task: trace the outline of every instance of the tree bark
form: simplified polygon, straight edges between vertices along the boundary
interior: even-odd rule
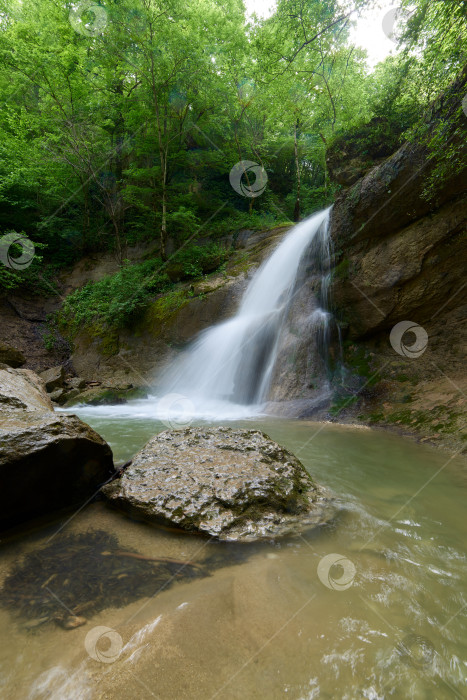
[[[300,165],[299,161],[298,152],[298,141],[299,119],[297,118],[294,128],[294,145],[295,161],[297,184],[297,191],[293,217],[294,222],[298,222],[300,219],[300,203],[301,181]]]

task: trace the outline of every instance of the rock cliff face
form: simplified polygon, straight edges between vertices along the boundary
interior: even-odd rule
[[[47,317],[59,309],[64,296],[91,281],[97,281],[118,270],[118,263],[109,255],[85,258],[64,273],[60,283],[62,297],[45,298],[11,294],[0,300],[0,362],[12,367],[23,366],[37,373],[62,364],[70,376],[77,375],[89,381],[100,381],[102,390],[126,389],[131,386],[145,388],[176,355],[178,351],[194,338],[199,332],[233,314],[254,271],[286,233],[289,227],[280,227],[263,231],[242,230],[221,240],[228,246],[235,246],[235,251],[224,273],[213,273],[200,282],[180,283],[173,292],[156,298],[145,314],[130,328],[114,333],[105,332],[101,335],[93,335],[84,331],[70,342],[63,338],[55,327],[48,326]],[[127,255],[132,262],[140,262],[151,253],[151,246],[130,248]],[[53,337],[54,343],[47,342]]]
[[[459,436],[466,399],[465,361],[466,339],[465,321],[467,308],[465,292],[467,200],[466,195],[467,167],[439,179],[432,197],[424,198],[423,192],[436,166],[436,159],[432,157],[425,142],[406,143],[394,154],[367,174],[338,198],[333,209],[331,233],[335,251],[335,268],[331,290],[335,313],[343,329],[345,360],[348,368],[365,380],[367,386],[349,381],[338,397],[337,410],[342,415],[349,414],[355,389],[363,389],[358,399],[358,412],[362,418],[409,428],[430,439],[461,447]],[[445,153],[450,154],[452,148],[466,157],[467,117],[460,106],[467,89],[467,70],[452,87],[435,102],[427,118],[427,137],[433,136],[444,123]],[[428,339],[426,349],[410,357],[414,336],[407,332],[393,349],[389,339],[392,329],[403,320],[425,329]],[[421,339],[425,337],[422,331],[415,329]]]
[[[234,314],[243,293],[254,271],[280,240],[288,229],[284,227],[262,232],[245,232],[239,241],[240,245],[228,265],[225,273],[214,273],[202,281],[177,285],[174,291],[155,300],[142,317],[130,328],[122,330],[114,337],[92,337],[84,331],[74,341],[74,351],[71,359],[73,367],[77,374],[91,380],[100,380],[108,387],[125,385],[130,383],[136,386],[145,386],[160,375],[165,365],[175,358],[178,352],[206,328]]]

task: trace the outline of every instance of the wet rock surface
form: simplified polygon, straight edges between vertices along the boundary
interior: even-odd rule
[[[52,516],[56,511],[81,505],[96,493],[101,485],[114,474],[113,459],[110,447],[97,433],[75,416],[54,413],[52,403],[46,393],[43,381],[32,370],[16,370],[4,366],[0,370],[0,478],[2,485],[0,492],[0,528],[6,529],[43,516]]]
[[[73,389],[65,394],[62,400],[60,396],[59,403],[67,407],[71,407],[82,404],[97,406],[110,405],[119,405],[124,404],[131,400],[147,398],[148,392],[146,388],[138,387],[130,385],[112,386],[103,385],[96,387],[91,386],[81,391],[77,389]]]
[[[103,483],[111,477],[114,472],[111,448],[98,434],[74,415],[62,415],[51,412],[37,412],[16,410],[0,421],[0,477],[2,484],[0,495],[0,528],[7,528],[41,516],[48,516],[59,510],[81,505],[95,493]]]
[[[52,411],[53,407],[51,401],[46,392],[44,382],[33,371],[25,369],[14,369],[4,365],[0,367],[0,404],[2,411],[2,418],[5,414],[5,410],[18,409],[32,411]]]
[[[132,515],[159,524],[176,526],[191,532],[209,535],[225,540],[249,541],[295,533],[312,526],[323,524],[331,513],[331,506],[324,489],[315,484],[299,460],[260,431],[225,428],[206,429],[189,428],[182,430],[166,431],[151,439],[133,459],[120,478],[105,486],[103,492],[109,502]]]

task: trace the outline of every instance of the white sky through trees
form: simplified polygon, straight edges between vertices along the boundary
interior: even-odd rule
[[[378,62],[383,60],[390,52],[395,50],[395,44],[387,38],[382,27],[382,20],[385,14],[395,6],[389,1],[387,5],[384,9],[374,9],[363,14],[357,21],[356,26],[352,29],[351,36],[354,42],[366,50],[368,54],[368,64],[373,68]],[[244,0],[245,5],[249,14],[255,13],[260,17],[266,17],[271,14],[275,5],[274,0]]]

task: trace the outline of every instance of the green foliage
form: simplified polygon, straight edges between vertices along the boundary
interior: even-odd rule
[[[173,284],[167,272],[175,267],[180,269],[179,279],[191,279],[216,270],[228,259],[229,251],[215,242],[204,246],[187,246],[178,252],[165,264],[159,257],[132,266],[127,260],[118,272],[97,282],[90,282],[67,297],[60,312],[59,323],[61,328],[72,337],[85,327],[97,336],[107,329],[117,329],[131,324],[153,301],[155,295],[170,291],[161,302],[163,315],[167,310],[163,304],[172,305],[171,296],[185,295],[183,291],[173,290]]]
[[[0,294],[20,288],[39,294],[48,294],[55,291],[53,284],[48,277],[48,271],[43,268],[43,257],[37,252],[47,246],[36,242],[34,246],[35,249],[34,256],[29,264],[23,269],[15,269],[7,266],[0,262]],[[18,243],[14,243],[9,247],[8,254],[13,260],[18,258],[23,254],[23,249]],[[19,236],[27,235],[23,232],[15,232]],[[0,234],[0,243],[3,236],[3,234]],[[14,233],[10,230],[4,233]]]
[[[165,321],[182,307],[188,301],[188,292],[184,289],[175,289],[162,296],[153,303],[151,307],[151,316],[160,323]]]
[[[147,273],[123,265],[129,245],[143,242],[158,245],[161,262],[184,243],[194,246],[169,264],[177,264],[182,279],[207,273],[225,253],[202,247],[203,236],[218,237],[245,229],[264,229],[305,216],[333,202],[339,188],[331,183],[325,157],[356,155],[364,159],[384,157],[409,133],[423,135],[417,128],[426,105],[453,80],[465,61],[465,1],[402,0],[412,14],[402,33],[400,55],[388,58],[371,73],[362,50],[353,44],[349,30],[354,10],[369,4],[366,0],[354,0],[351,8],[345,0],[279,0],[271,17],[246,23],[242,0],[121,0],[104,3],[107,21],[101,32],[78,33],[69,21],[68,6],[48,0],[0,0],[0,230],[21,230],[43,250],[27,271],[19,273],[0,267],[0,292],[30,285],[38,291],[38,278],[49,291],[56,273],[91,252],[112,252],[123,267],[117,277],[74,302],[80,319],[103,318],[116,325],[144,308],[150,295],[164,291],[170,282],[165,274]],[[239,160],[251,160],[265,168],[269,180],[260,197],[244,197],[232,188],[228,175]],[[451,144],[443,151],[443,124],[428,143],[435,160],[434,181],[461,167],[462,153]]]
[[[194,278],[198,277],[216,270],[228,259],[229,253],[226,248],[216,243],[212,243],[206,246],[192,245],[181,250],[173,256],[172,260],[175,265],[180,264],[183,274],[183,279]]]
[[[165,273],[161,271],[162,262],[159,258],[135,265],[126,264],[115,274],[107,277],[97,282],[90,282],[82,288],[69,295],[66,299],[61,310],[59,319],[60,327],[73,337],[80,330],[87,327],[93,329],[96,333],[105,327],[116,328],[126,325],[148,306],[154,294],[170,287],[170,282]]]
[[[23,279],[20,272],[15,271],[10,269],[3,265],[0,265],[0,292],[7,292],[12,290],[18,287],[23,283]]]
[[[167,216],[167,220],[175,237],[179,240],[185,240],[193,235],[200,228],[200,218],[191,210],[184,206],[180,206],[177,210],[171,213]]]

